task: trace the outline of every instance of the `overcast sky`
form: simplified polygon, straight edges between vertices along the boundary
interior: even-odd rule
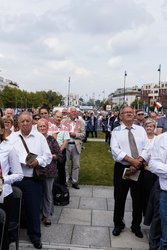
[[[52,0],[0,0],[0,75],[15,81],[20,85],[20,88],[30,91],[43,90],[50,90],[58,91],[65,96],[68,91],[68,78],[71,77],[71,92],[78,94],[85,99],[94,95],[96,99],[104,96],[103,90],[106,96],[118,88],[123,86],[124,72],[127,71],[127,76],[126,83],[127,87],[137,84],[140,86],[144,83],[158,82],[158,65],[162,64],[162,72],[161,81],[167,81],[167,0]]]

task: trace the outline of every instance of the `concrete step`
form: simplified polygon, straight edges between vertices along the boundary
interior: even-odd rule
[[[148,248],[137,248],[117,247],[110,247],[106,248],[106,247],[101,248],[99,247],[97,248],[85,246],[74,245],[62,244],[49,244],[45,242],[43,242],[43,246],[42,249],[45,250],[78,250],[89,250],[87,249],[96,250],[148,250]],[[19,246],[19,250],[33,250],[35,249],[31,243],[24,241],[20,241]],[[15,244],[12,243],[10,246],[10,250],[15,250]]]

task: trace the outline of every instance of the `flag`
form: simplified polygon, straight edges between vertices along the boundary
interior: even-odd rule
[[[161,69],[161,65],[160,63],[158,70],[160,73]]]
[[[162,107],[162,104],[158,101],[156,101],[155,106],[158,110],[159,109]]]

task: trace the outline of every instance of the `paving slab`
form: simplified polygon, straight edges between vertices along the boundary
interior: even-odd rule
[[[146,235],[144,233],[144,237],[142,239],[135,236],[130,230],[131,229],[125,228],[119,236],[113,236],[112,233],[113,228],[110,228],[111,246],[114,247],[118,247],[118,248],[123,246],[128,248],[139,249],[148,249],[148,243]]]
[[[101,198],[93,197],[95,198],[90,197],[92,198],[88,197],[81,197],[80,203],[79,206],[80,209],[94,209],[103,210],[107,210],[107,202],[106,198]]]
[[[63,207],[59,206],[54,206],[54,210],[53,214],[51,218],[51,220],[53,224],[57,224],[61,214]],[[40,224],[43,226],[43,223]]]
[[[42,242],[44,243],[55,244],[69,244],[71,243],[71,239],[73,230],[73,225],[63,224],[53,224],[49,227],[43,227],[41,231],[42,231]]]
[[[97,187],[93,186],[93,197],[98,197],[109,198],[113,198],[113,187],[109,187],[95,186]]]
[[[80,225],[91,225],[91,210],[77,209],[68,208],[64,208],[62,211],[59,221],[59,223],[67,224]]]
[[[105,142],[105,139],[95,138],[87,138],[87,141],[94,142]]]
[[[23,241],[28,241],[29,243],[29,238],[27,234],[27,230],[26,229],[22,229],[21,227],[20,234],[20,240]]]
[[[69,204],[64,207],[68,208],[79,208],[80,197],[78,196],[70,196],[70,200]]]
[[[105,211],[97,210],[93,210],[92,213],[92,226],[110,227],[113,227],[114,226],[113,221],[113,211]]]
[[[138,238],[133,234],[132,234],[130,229],[132,218],[132,204],[129,192],[128,194],[125,209],[125,216],[124,216],[126,227],[119,237],[114,237],[112,234],[113,226],[113,212],[114,206],[113,187],[109,187],[85,185],[81,185],[80,190],[76,190],[70,187],[70,204],[66,206],[55,206],[52,218],[52,225],[49,227],[45,227],[41,222],[41,227],[43,247],[44,250],[84,250],[88,249],[95,250],[99,249],[104,250],[144,250],[148,249],[148,231],[149,227],[141,225],[144,236],[143,240]],[[20,250],[24,249],[29,250],[34,249],[28,238],[25,230],[21,229],[20,238]],[[10,250],[14,250],[15,246],[10,245]]]
[[[80,185],[80,189],[77,189],[79,190],[70,187],[69,189],[70,195],[71,196],[86,197],[92,197],[93,195],[93,187],[91,186],[84,186]]]
[[[114,209],[114,198],[107,198],[107,203],[108,209],[109,211],[113,211]],[[131,199],[127,199],[126,202],[125,207],[125,211],[128,212],[132,211],[132,200]]]
[[[111,246],[110,241],[110,237],[108,228],[97,227],[79,226],[75,226],[74,229],[72,240],[72,244],[85,245],[89,246],[90,247],[109,247]]]

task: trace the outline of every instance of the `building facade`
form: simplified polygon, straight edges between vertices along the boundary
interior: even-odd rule
[[[112,106],[113,108],[117,106],[119,107],[124,104],[125,104],[130,106],[133,101],[137,98],[140,98],[141,94],[141,88],[137,87],[139,86],[135,86],[133,87],[129,87],[125,89],[125,91],[124,92],[124,88],[120,88],[118,89],[113,93],[112,93],[108,96],[108,100],[112,100]]]
[[[70,93],[68,97],[67,95],[65,98],[65,106],[71,106],[78,107],[79,105],[79,95]]]
[[[141,99],[145,102],[147,106],[154,106],[155,102],[158,100],[160,101],[164,109],[165,108],[166,110],[167,106],[167,82],[162,82],[160,83],[160,87],[159,89],[159,84],[152,83],[148,84],[144,84],[141,89]]]

